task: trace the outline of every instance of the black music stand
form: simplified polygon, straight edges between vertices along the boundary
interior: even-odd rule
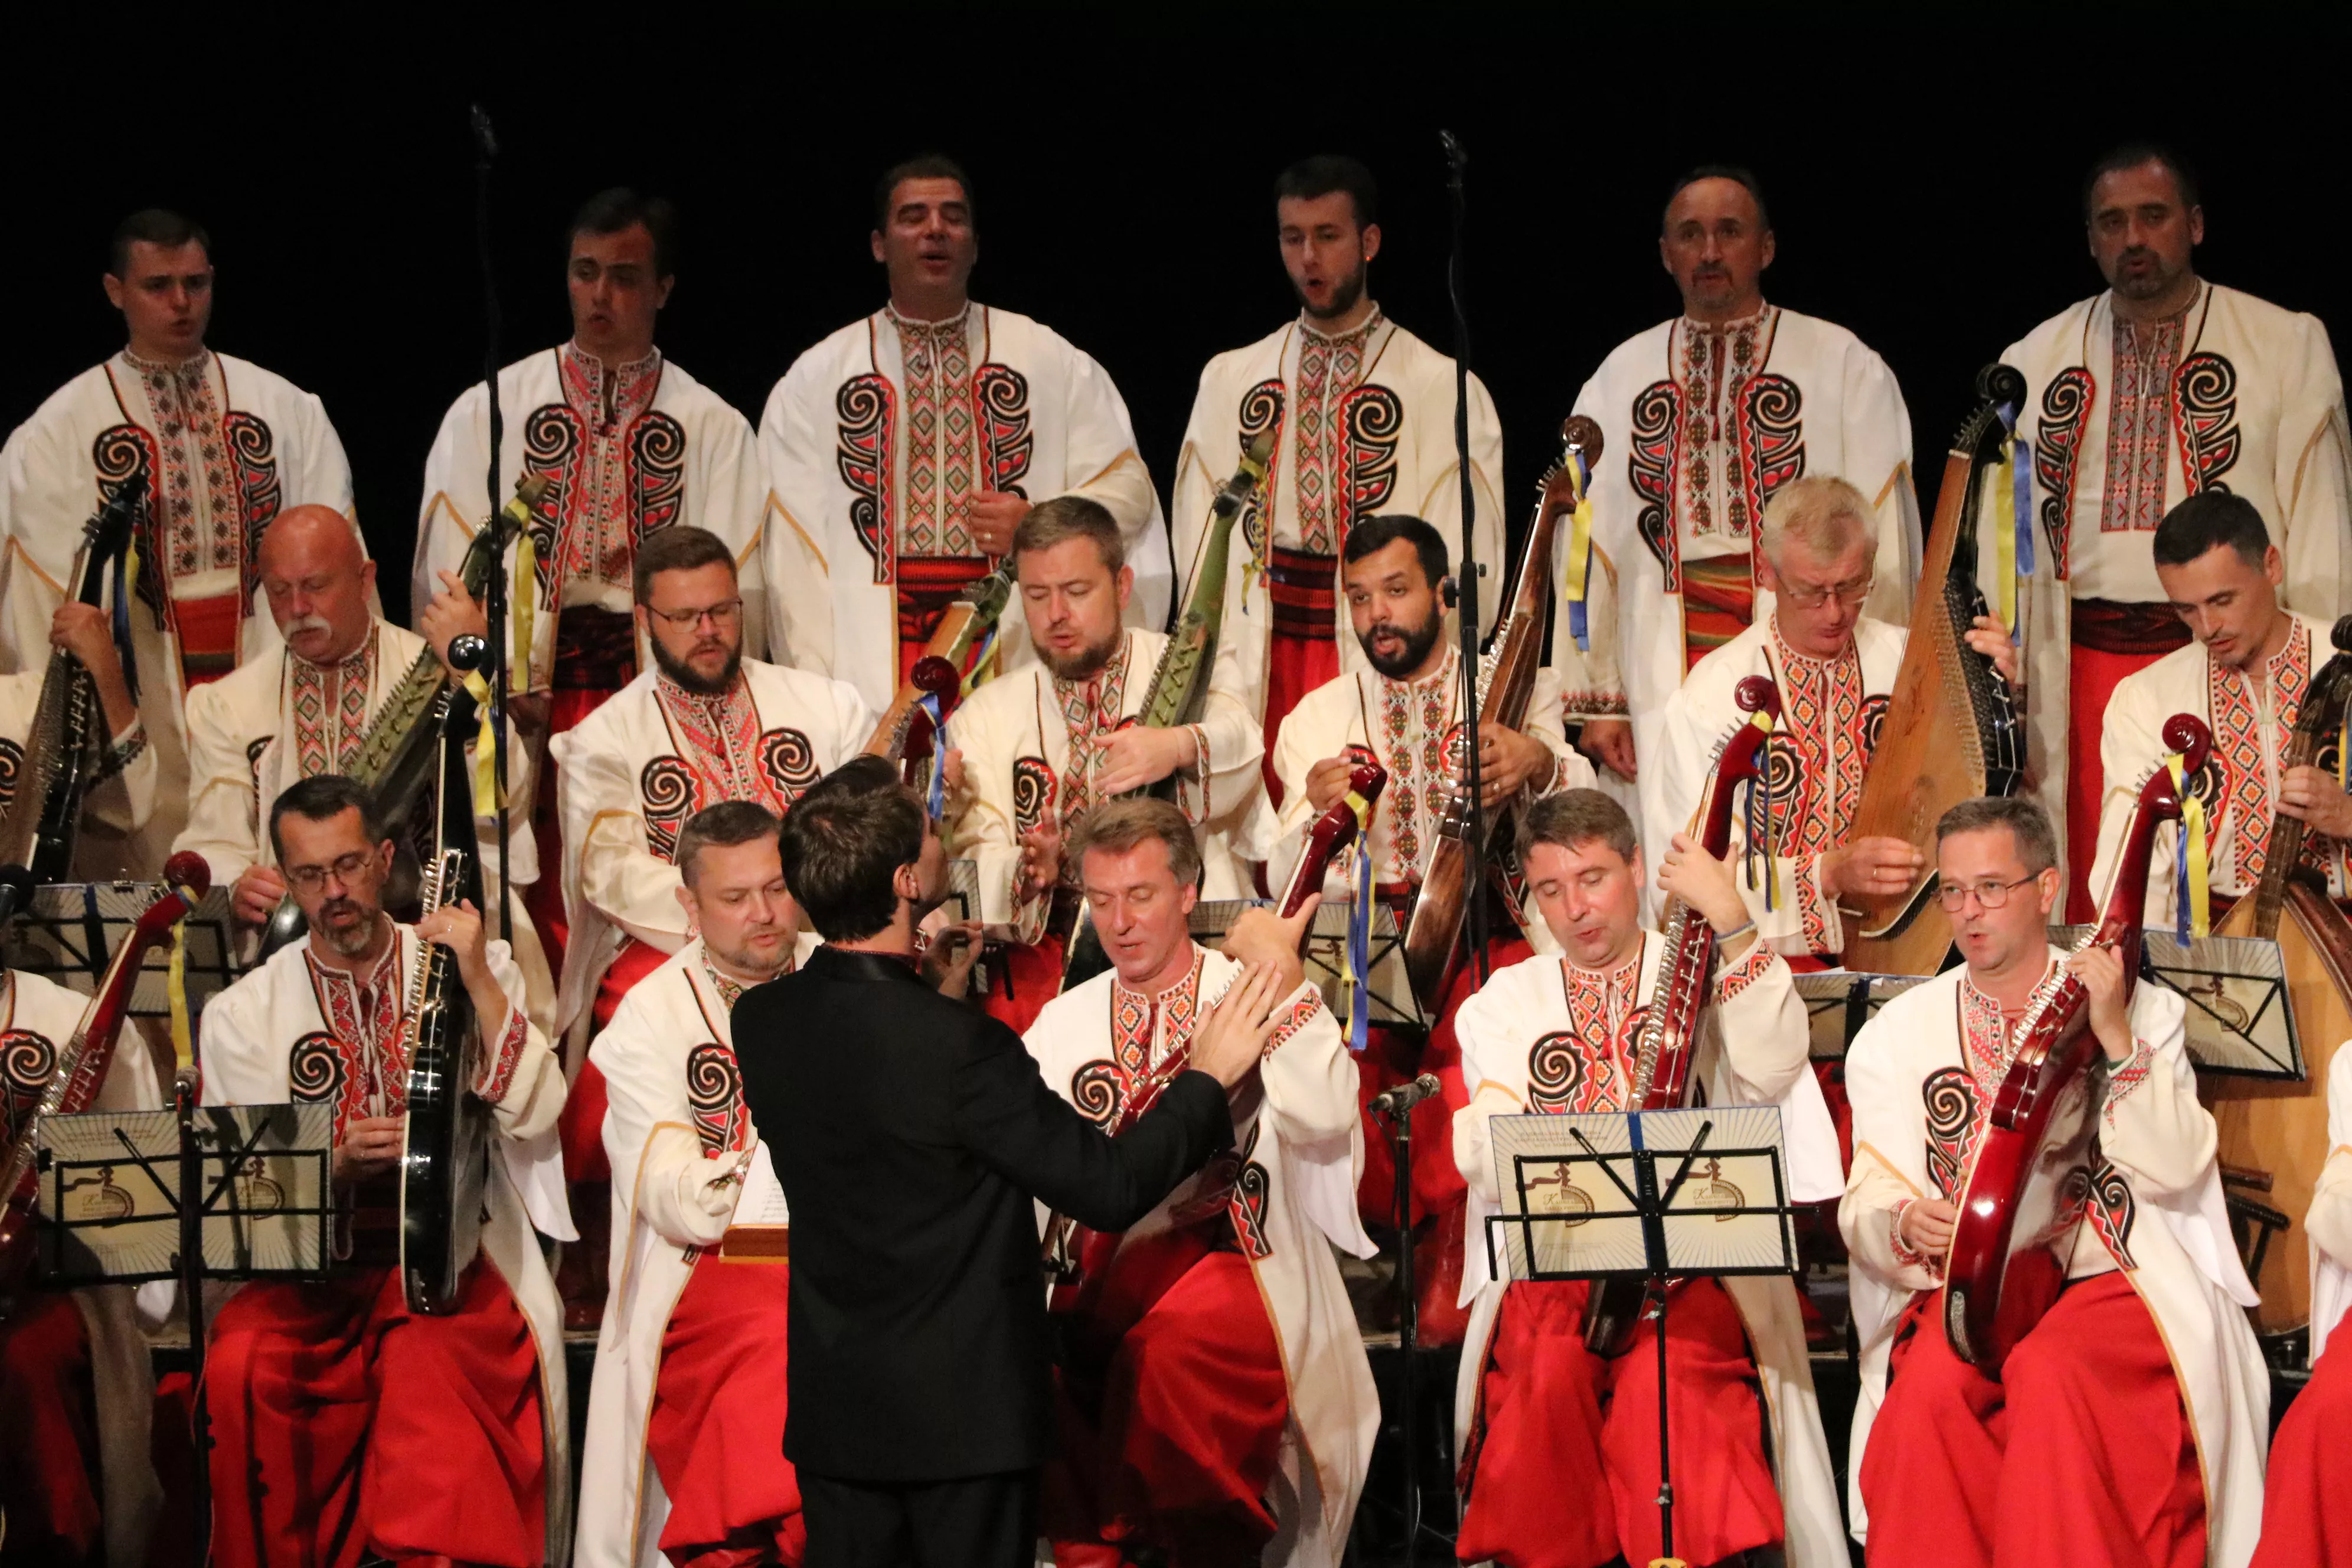
[[[30,908],[17,916],[8,962],[12,968],[37,974],[87,995],[92,994],[117,948],[144,911],[169,888],[161,882],[112,882],[47,884],[36,889]],[[231,923],[228,885],[213,887],[186,917],[184,977],[191,1017],[200,1013],[205,1000],[240,977],[248,966],[238,960],[236,937]],[[170,945],[159,943],[144,955],[128,1005],[130,1017],[168,1018]]]
[[[1684,1568],[1674,1551],[1666,1319],[1670,1285],[1692,1278],[1797,1273],[1794,1212],[1786,1193],[1780,1110],[1771,1106],[1727,1106],[1656,1111],[1495,1117],[1489,1124],[1503,1212],[1486,1219],[1489,1272],[1498,1279],[1542,1281],[1639,1277],[1647,1283],[1647,1313],[1656,1319],[1663,1555],[1650,1568]]]

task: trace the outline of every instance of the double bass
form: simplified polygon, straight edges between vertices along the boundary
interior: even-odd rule
[[[1486,726],[1522,729],[1543,658],[1549,608],[1556,524],[1575,507],[1582,473],[1591,472],[1603,447],[1601,427],[1587,416],[1572,416],[1561,426],[1562,456],[1545,479],[1506,616],[1497,624],[1476,674],[1476,728],[1465,726],[1453,746],[1459,768],[1464,749]],[[1437,826],[1403,944],[1407,973],[1418,1000],[1434,1016],[1458,958],[1468,900],[1484,885],[1483,870],[1509,828],[1503,812],[1480,815],[1489,832],[1487,844],[1469,844],[1471,815],[1465,791],[1454,791]]]
[[[1668,900],[1663,921],[1664,960],[1655,978],[1637,1041],[1627,1110],[1650,1110],[1681,1108],[1689,1100],[1701,1015],[1712,993],[1717,935],[1710,922],[1678,897]],[[1732,812],[1738,784],[1761,779],[1765,749],[1780,708],[1778,689],[1766,677],[1751,676],[1741,680],[1734,691],[1736,706],[1751,716],[1721,742],[1696,816],[1694,836],[1706,854],[1719,860],[1728,851]],[[1623,1352],[1644,1309],[1650,1281],[1628,1275],[1595,1280],[1587,1297],[1583,1330],[1588,1349],[1611,1357]]]
[[[2047,1310],[2063,1285],[2091,1195],[2091,1150],[2106,1079],[2105,1053],[2088,1026],[2088,992],[2066,965],[2053,967],[2031,997],[2013,1053],[1970,1160],[1947,1258],[1946,1331],[1955,1354],[1996,1379],[2010,1352]],[[2140,787],[2099,921],[2074,951],[2111,947],[2122,962],[2126,999],[2140,970],[2145,894],[2157,826],[2181,816],[2181,802],[2168,768],[2160,764]],[[2184,780],[2203,766],[2210,749],[2210,731],[2194,715],[2176,714],[2163,726],[2163,742],[2182,757]]]
[[[1988,606],[1976,577],[1982,475],[2000,458],[2008,434],[2000,410],[2022,406],[2024,378],[2010,365],[1994,364],[1979,373],[1979,403],[1952,443],[1929,531],[1906,645],[1850,831],[1852,839],[1884,836],[1925,847],[1943,813],[1966,799],[2015,794],[2025,769],[2026,736],[2011,691],[1990,659],[1969,647],[1964,636]],[[1843,966],[1855,972],[1925,975],[1938,972],[1951,945],[1951,923],[1934,896],[1937,879],[1931,854],[1919,879],[1899,895],[1851,898],[1861,918],[1849,921]]]
[[[1351,770],[1347,793],[1314,822],[1277,909],[1284,919],[1295,917],[1309,897],[1320,891],[1330,862],[1344,847],[1367,837],[1373,811],[1386,783],[1386,771],[1376,764],[1361,764]],[[1047,1217],[1041,1254],[1051,1289],[1049,1307],[1057,1313],[1082,1310],[1097,1296],[1124,1234],[1097,1232],[1061,1214]],[[1108,1131],[1114,1137],[1130,1128],[1190,1065],[1189,1038],[1129,1096]]]
[[[2274,819],[2263,869],[2252,894],[2240,900],[2216,926],[2215,935],[2274,940],[2281,947],[2289,1005],[2305,1057],[2306,1078],[2294,1080],[2200,1074],[2200,1091],[2217,1123],[2219,1165],[2233,1213],[2258,1207],[2288,1221],[2284,1232],[2263,1231],[2260,1244],[2247,1248],[2249,1271],[2263,1299],[2254,1314],[2256,1331],[2263,1336],[2285,1336],[2308,1328],[2311,1307],[2310,1257],[2300,1229],[2330,1147],[2326,1087],[2335,1052],[2352,1031],[2352,926],[2302,861],[2308,828],[2303,820],[2281,814]],[[2279,770],[2320,763],[2323,751],[2336,744],[2352,687],[2352,615],[2337,620],[2330,636],[2336,653],[2311,675]]]

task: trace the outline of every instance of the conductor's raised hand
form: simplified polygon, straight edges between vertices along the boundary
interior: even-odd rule
[[[1249,964],[1237,975],[1195,1036],[1191,1058],[1191,1068],[1209,1074],[1229,1090],[1257,1067],[1274,1028],[1274,1008],[1294,987],[1286,986],[1271,965]]]
[[[1296,990],[1305,978],[1299,953],[1321,901],[1319,893],[1310,896],[1298,912],[1286,919],[1269,909],[1247,909],[1236,919],[1221,944],[1223,952],[1244,965],[1262,965],[1276,969],[1284,982],[1283,997]]]

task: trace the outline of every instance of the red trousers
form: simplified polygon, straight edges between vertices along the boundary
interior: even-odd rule
[[[1065,1366],[1062,1458],[1047,1474],[1043,1521],[1062,1568],[1120,1563],[1116,1543],[1160,1549],[1172,1568],[1213,1568],[1255,1561],[1276,1525],[1263,1499],[1275,1468],[1289,1405],[1281,1351],[1249,1262],[1234,1251],[1208,1252],[1194,1235],[1185,1233],[1124,1249],[1089,1320],[1070,1335],[1071,1361]]]
[[[707,1253],[698,1262],[669,1318],[647,1434],[647,1447],[671,1506],[658,1545],[674,1568],[749,1568],[751,1564],[800,1564],[806,1542],[800,1490],[793,1468],[781,1451],[786,1407],[787,1265],[726,1261]]]
[[[537,1355],[530,1329],[499,1273],[484,1258],[467,1271],[457,1312],[438,1318],[410,1314],[394,1269],[360,1270],[319,1283],[257,1283],[244,1288],[217,1314],[210,1338],[204,1394],[211,1423],[215,1563],[352,1568],[370,1552],[398,1562],[443,1556],[457,1562],[527,1568],[545,1562],[545,1461]]]
[[[1320,637],[1288,634],[1278,627],[1270,633],[1263,731],[1267,739],[1262,769],[1271,804],[1279,809],[1285,792],[1276,773],[1274,739],[1278,733],[1282,721],[1303,696],[1337,678],[1339,667],[1337,645],[1328,628]]]
[[[1620,1555],[1638,1565],[1661,1555],[1656,1320],[1643,1318],[1625,1352],[1604,1359],[1585,1347],[1581,1325],[1587,1282],[1513,1283],[1505,1295],[1488,1346],[1460,1482],[1465,1501],[1455,1553],[1464,1563],[1491,1560],[1510,1568],[1594,1568]],[[1675,1286],[1668,1306],[1666,1351],[1677,1555],[1696,1565],[1781,1542],[1783,1512],[1764,1448],[1765,1415],[1758,1378],[1737,1309],[1717,1282],[1704,1279]]]
[[[2105,890],[2090,887],[2105,785],[2101,753],[2104,717],[2115,687],[2126,677],[2148,667],[2163,656],[2161,652],[2134,653],[2109,652],[2087,647],[2078,641],[2070,647],[2068,762],[2065,809],[2069,877],[2065,912],[2069,923],[2084,923],[2097,919],[2096,900]]]
[[[0,1321],[0,1510],[5,1510],[5,1532],[0,1539],[0,1564],[61,1565],[99,1562],[104,1555],[100,1468],[89,1341],[81,1311],[68,1294],[26,1292],[18,1298],[12,1316]]]
[[[2352,1428],[2352,1317],[2346,1318],[2331,1332],[2324,1353],[2315,1363],[2310,1381],[2289,1407],[2271,1443],[2265,1483],[2263,1530],[2251,1568],[2352,1568],[2352,1490],[2347,1490],[2339,1447],[2343,1433]]]
[[[2072,1285],[2011,1352],[1997,1383],[1958,1359],[1942,1330],[1942,1292],[1920,1297],[1897,1331],[1885,1400],[1870,1432],[1859,1478],[1869,1518],[1868,1562],[1905,1568],[2063,1568],[2093,1563],[2126,1568],[2199,1568],[2206,1560],[2207,1529],[2201,1479],[2191,1427],[2163,1339],[2127,1278],[2117,1271]]]

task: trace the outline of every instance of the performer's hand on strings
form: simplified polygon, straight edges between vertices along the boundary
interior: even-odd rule
[[[1321,760],[1310,769],[1305,785],[1310,810],[1318,816],[1345,796],[1356,762],[1347,755]]]
[[[1228,957],[1247,965],[1263,965],[1277,971],[1284,984],[1283,996],[1294,992],[1305,979],[1300,952],[1320,903],[1320,892],[1310,896],[1298,912],[1286,919],[1271,909],[1255,908],[1244,910],[1230,927],[1220,947]]]
[[[2016,690],[2023,690],[2024,681],[2018,661],[2018,649],[2003,623],[1997,616],[1984,615],[1975,617],[1971,628],[1964,634],[1964,640],[1972,650],[1991,660],[2006,683]]]
[[[1905,840],[1887,837],[1869,837],[1857,839],[1844,848],[1829,851],[1822,857],[1822,877],[1833,897],[1847,896],[1885,898],[1903,893],[1914,886],[1927,863],[1923,852]]]
[[[1549,776],[1556,761],[1549,747],[1532,736],[1493,723],[1481,723],[1480,728],[1480,795],[1482,806],[1489,810],[1499,807],[1530,782]],[[1457,788],[1462,781],[1463,770],[1455,767],[1452,773]]]
[[[2281,777],[2279,812],[2301,819],[2315,830],[2335,838],[2352,837],[2352,799],[2337,783],[2332,772],[2306,764],[2287,769]]]
[[[1031,502],[1017,495],[984,489],[974,495],[968,516],[974,541],[983,554],[1000,557],[1011,552],[1015,531],[1031,509]]]
[[[2074,953],[2066,960],[2068,967],[2087,994],[2089,1026],[2111,1062],[2121,1063],[2132,1056],[2135,1041],[2129,1019],[2122,960],[2113,948],[2100,944]]]
[[[358,1118],[348,1124],[343,1139],[335,1148],[332,1158],[332,1177],[337,1184],[348,1184],[388,1172],[399,1163],[404,1152],[404,1118],[397,1116]]]
[[[1286,986],[1271,965],[1249,964],[1237,975],[1195,1034],[1190,1062],[1192,1068],[1211,1074],[1223,1087],[1231,1089],[1256,1067],[1273,1033],[1273,1010],[1296,986]]]
[[[436,593],[419,618],[419,627],[438,659],[446,667],[450,642],[459,635],[487,636],[487,618],[481,606],[467,594],[458,574],[444,569],[438,573],[443,587]]]
[[[1017,874],[1016,902],[1024,903],[1051,892],[1060,880],[1061,836],[1058,826],[1048,823],[1021,837],[1021,859]]]
[[[1197,736],[1190,726],[1161,729],[1137,725],[1114,731],[1104,741],[1096,763],[1096,787],[1099,796],[1115,796],[1155,784],[1183,768],[1192,767],[1198,756]]]
[[[138,714],[124,678],[108,613],[100,606],[69,600],[60,605],[52,618],[50,640],[54,647],[72,654],[89,673],[100,699],[110,734],[119,735],[129,730]]]
[[[468,900],[446,905],[425,915],[416,927],[419,937],[450,951],[456,958],[461,976],[471,992],[479,984],[494,984],[487,962],[487,942],[482,920]],[[492,1018],[484,1019],[486,1030],[495,1022]]]
[[[1914,1252],[1940,1260],[1948,1253],[1958,1213],[1956,1205],[1948,1200],[1924,1197],[1912,1200],[1905,1208],[1897,1226],[1897,1238]]]
[[[266,923],[287,895],[287,884],[278,868],[257,865],[241,873],[235,883],[232,900],[232,912],[236,921],[257,926]]]
[[[1633,726],[1627,719],[1604,718],[1586,721],[1577,742],[1577,748],[1593,761],[1602,763],[1627,782],[1633,782],[1637,776],[1636,752]]]
[[[1706,854],[1704,847],[1686,834],[1676,833],[1662,860],[1657,879],[1660,889],[1670,897],[1680,898],[1719,932],[1734,931],[1751,923],[1734,878],[1731,857],[1720,861]]]

